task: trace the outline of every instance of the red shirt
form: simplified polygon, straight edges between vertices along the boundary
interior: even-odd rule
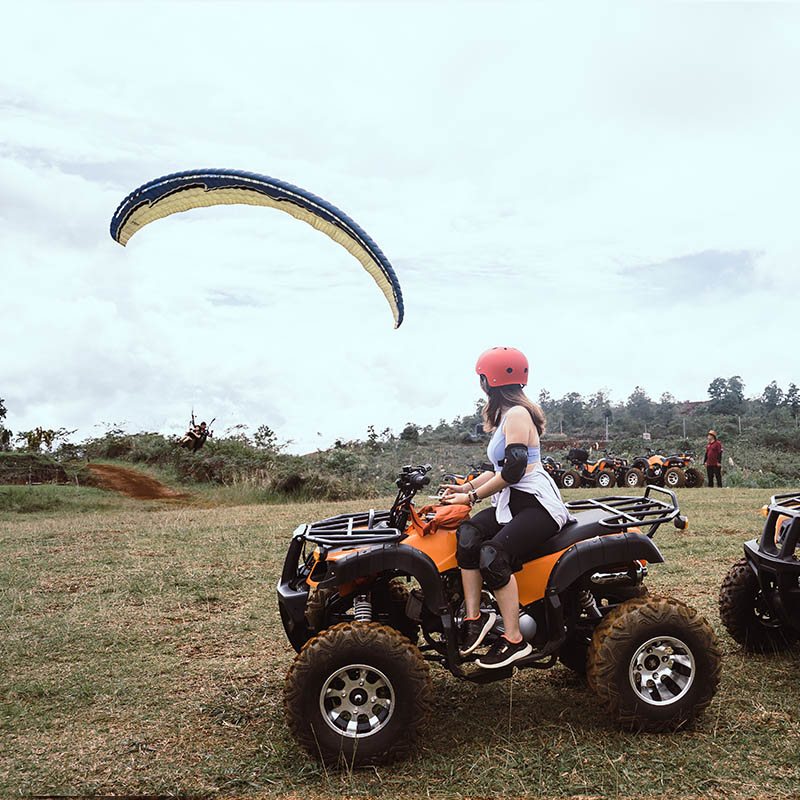
[[[706,445],[706,454],[705,461],[708,466],[721,466],[721,461],[722,445],[717,439]]]

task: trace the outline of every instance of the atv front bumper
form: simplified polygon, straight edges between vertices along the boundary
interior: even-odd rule
[[[305,616],[309,593],[309,587],[304,578],[300,576],[298,568],[303,546],[303,539],[297,530],[291,540],[284,563],[282,573],[277,586],[277,592],[280,615],[287,637],[294,648],[298,652],[310,636]],[[304,530],[306,526],[300,526]]]
[[[744,553],[759,582],[763,598],[774,615],[790,628],[800,631],[800,562],[792,556],[782,556],[765,552],[760,546],[759,540],[755,539],[744,543]]]

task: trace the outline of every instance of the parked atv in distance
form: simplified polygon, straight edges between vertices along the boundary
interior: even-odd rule
[[[411,750],[422,731],[431,702],[430,663],[438,664],[460,679],[483,683],[509,678],[515,669],[548,668],[560,662],[587,675],[589,685],[611,717],[628,730],[664,731],[684,726],[704,711],[716,692],[721,670],[720,652],[712,629],[696,611],[678,600],[648,594],[643,582],[649,564],[664,561],[651,537],[664,522],[685,528],[674,493],[651,486],[638,497],[611,496],[568,503],[577,519],[541,545],[539,552],[516,573],[520,602],[520,627],[534,652],[503,669],[480,669],[473,663],[478,654],[459,655],[459,629],[465,613],[461,577],[456,561],[456,524],[452,512],[469,514],[468,506],[432,506],[421,516],[413,505],[414,494],[428,484],[430,465],[406,466],[399,472],[397,496],[390,510],[344,514],[298,527],[292,536],[277,589],[280,613],[289,642],[298,653],[286,675],[283,704],[291,733],[309,755],[330,763],[340,760],[349,767],[403,756]],[[499,615],[484,644],[490,646],[505,631]],[[499,611],[492,594],[483,592],[483,609]]]
[[[614,472],[616,485],[620,487],[625,486],[625,476],[629,466],[626,458],[618,456],[611,452],[604,451],[604,455]]]
[[[547,456],[542,459],[542,464],[545,470],[550,474],[557,486],[561,487],[561,479],[565,471],[561,463],[556,461],[552,456]]]
[[[696,455],[687,453],[683,453],[669,457],[671,466],[673,465],[684,470],[685,480],[684,485],[688,488],[699,488],[704,485],[705,477],[701,468],[692,465],[696,460]]]
[[[462,474],[453,472],[445,472],[441,481],[446,484],[463,485],[469,481],[477,477],[485,471],[493,471],[495,467],[489,462],[482,462],[479,464],[469,464],[466,472]]]
[[[566,470],[561,477],[561,488],[578,488],[582,486],[598,487],[604,489],[613,488],[616,480],[616,465],[613,460],[605,456],[593,462],[589,461],[589,452],[582,448],[572,448],[569,452],[567,457],[573,466]]]
[[[719,602],[721,620],[732,638],[749,651],[759,653],[780,651],[792,647],[800,638],[800,564],[798,544],[800,540],[800,490],[774,496],[762,510],[766,519],[760,539],[754,539],[744,544],[744,556],[731,567],[721,586]]]
[[[670,489],[679,488],[684,486],[698,487],[703,485],[703,474],[698,468],[687,466],[693,462],[694,456],[685,453],[668,456],[664,456],[647,447],[647,455],[634,458],[625,474],[625,485],[630,488],[636,488],[645,484],[664,486]]]

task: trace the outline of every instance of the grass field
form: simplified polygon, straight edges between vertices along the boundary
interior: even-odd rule
[[[281,707],[283,678],[293,656],[278,619],[274,589],[290,534],[299,523],[364,505],[387,506],[388,502],[222,507],[119,501],[107,509],[50,511],[0,516],[0,686],[0,792],[4,794],[231,794],[366,797],[446,797],[541,794],[552,796],[792,796],[800,792],[800,714],[799,651],[777,656],[746,656],[721,629],[716,608],[718,587],[729,566],[740,556],[742,541],[757,535],[762,519],[758,512],[771,490],[680,490],[681,507],[691,521],[687,533],[664,527],[655,537],[668,562],[650,568],[650,591],[673,594],[703,611],[719,634],[725,661],[720,692],[696,728],[670,735],[622,734],[606,718],[583,682],[564,667],[520,673],[513,680],[477,688],[434,667],[435,708],[418,755],[406,762],[352,772],[326,771],[301,753],[287,734]],[[566,499],[594,494],[591,490],[565,492]]]

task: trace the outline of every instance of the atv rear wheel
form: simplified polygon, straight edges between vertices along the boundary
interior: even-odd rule
[[[704,477],[702,471],[694,467],[690,467],[685,470],[686,484],[687,488],[701,488],[704,484]]]
[[[732,638],[747,650],[760,653],[781,651],[789,648],[798,640],[798,634],[773,617],[767,604],[764,599],[758,579],[744,556],[732,566],[722,584],[719,598],[720,616],[723,624]]]
[[[569,635],[559,651],[559,660],[568,668],[581,675],[586,675],[588,651],[591,644],[593,631],[577,630]],[[619,586],[609,585],[592,587],[592,591],[598,606],[607,608],[629,600],[644,597],[649,593],[646,584],[641,583],[630,586]]]
[[[670,467],[665,471],[663,476],[664,484],[667,488],[671,489],[683,487],[687,481],[683,470],[677,467]]]
[[[566,489],[579,488],[581,484],[581,477],[579,472],[573,468],[565,471],[561,478],[561,487]]]
[[[642,583],[631,586],[619,586],[609,585],[601,589],[593,588],[593,593],[598,603],[602,604],[603,599],[609,605],[619,604],[628,600],[642,598],[648,595],[648,588],[645,584]]]
[[[672,598],[650,596],[625,602],[611,611],[596,629],[589,650],[587,677],[591,686],[614,718],[626,729],[657,731],[671,730],[690,722],[710,704],[720,680],[721,656],[716,638],[708,622],[693,609]]]
[[[613,488],[615,484],[615,476],[613,471],[604,469],[599,471],[596,481],[598,487],[604,489]]]
[[[284,707],[290,732],[308,754],[326,763],[335,763],[340,760],[348,767],[391,760],[406,755],[413,747],[430,709],[432,685],[428,666],[418,648],[392,628],[375,623],[341,623],[312,638],[296,657],[287,674],[284,689]]]
[[[629,468],[625,475],[625,485],[629,488],[637,488],[645,484],[645,475],[639,468]]]

